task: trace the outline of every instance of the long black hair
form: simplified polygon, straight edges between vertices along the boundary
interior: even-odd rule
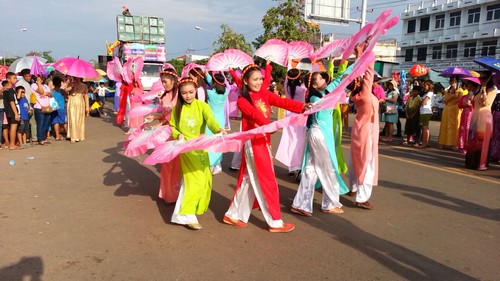
[[[176,95],[177,95],[178,89],[178,77],[176,74],[176,70],[171,68],[166,68],[168,69],[164,69],[160,74],[160,80],[164,78],[166,78],[172,80],[174,85],[172,89],[172,99],[173,101]],[[161,99],[166,95],[167,91],[164,91],[164,92],[161,97]]]
[[[253,105],[253,103],[251,99],[248,87],[244,82],[245,80],[249,81],[248,80],[253,72],[258,71],[260,72],[260,67],[255,64],[251,64],[242,69],[242,75],[241,79],[243,83],[242,89],[240,95],[241,93],[241,97],[247,99],[250,104]]]
[[[207,87],[203,70],[197,66],[189,71],[189,74],[194,76],[196,79],[197,87],[202,87],[205,93],[205,100],[202,101],[206,102],[207,100]],[[196,97],[198,100],[198,96],[196,93]]]
[[[292,99],[294,99],[296,91],[296,87],[300,86],[301,84],[300,74],[301,74],[299,69],[293,68],[287,71],[287,86]]]
[[[322,74],[321,72],[311,72],[306,75],[305,84],[308,93],[306,99],[306,103],[309,103],[311,98],[311,97],[315,96],[320,98],[323,97],[323,94],[319,92],[316,88],[314,88],[313,84],[315,84],[315,80],[317,79],[318,75],[323,76],[321,77],[325,78]]]
[[[214,73],[213,75],[212,73],[213,81],[214,81],[213,85],[215,89],[217,94],[223,95],[226,91],[225,79],[224,75],[223,75],[219,73]]]
[[[318,72],[311,72],[306,75],[304,83],[307,89],[307,94],[305,102],[310,104],[312,96],[315,96],[319,98],[323,98],[323,94],[316,89],[313,85],[314,85],[318,76],[322,76],[324,79],[325,77],[322,73]],[[308,116],[308,117],[306,125],[309,129],[312,126],[313,122],[313,114],[312,114]],[[328,76],[327,78],[327,82],[329,80]]]
[[[176,125],[178,128],[179,124],[182,110],[183,106],[186,102],[180,93],[178,96],[177,104],[176,102],[174,113],[173,113],[176,121]],[[182,78],[178,83],[179,93],[181,90],[182,86],[189,84],[193,85],[196,91],[197,91],[197,85],[196,81],[192,79],[187,77],[188,78]]]

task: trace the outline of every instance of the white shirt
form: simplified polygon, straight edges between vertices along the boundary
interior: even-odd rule
[[[106,92],[107,88],[99,86],[98,85],[97,91],[98,89],[98,96],[103,97],[104,97]]]
[[[427,96],[428,98],[428,99],[425,104],[420,107],[420,114],[432,114],[432,106],[434,94],[433,92],[427,92],[422,98],[423,101]]]

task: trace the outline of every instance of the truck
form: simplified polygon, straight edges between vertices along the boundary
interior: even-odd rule
[[[144,65],[141,75],[141,81],[145,91],[149,91],[153,83],[159,79],[159,73],[163,65],[166,61],[165,38],[165,20],[160,17],[150,16],[122,15],[116,16],[117,28],[117,40],[118,42],[112,52],[113,56],[118,56],[123,65],[129,57],[143,57]]]

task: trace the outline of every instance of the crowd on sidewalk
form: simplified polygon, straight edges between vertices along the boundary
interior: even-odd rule
[[[94,111],[94,116],[104,115],[102,109],[105,99],[104,91],[108,89],[102,84],[95,88],[94,82],[85,82],[80,78],[64,75],[56,71],[51,72],[48,76],[41,75],[35,76],[30,74],[30,69],[24,69],[17,74],[9,71],[6,75],[6,79],[2,81],[2,87],[0,91],[0,124],[2,124],[2,133],[0,137],[1,148],[11,150],[25,149],[35,145],[45,146],[55,141],[62,141],[67,140],[74,144],[85,140],[85,118]]]

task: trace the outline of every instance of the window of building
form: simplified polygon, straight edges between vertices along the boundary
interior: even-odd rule
[[[469,9],[468,12],[468,23],[470,24],[474,23],[478,23],[480,19],[480,8],[476,8],[474,9]]]
[[[427,47],[422,47],[417,49],[417,61],[426,61],[427,51]]]
[[[435,29],[437,29],[444,28],[445,16],[446,15],[442,14],[440,15],[436,15],[435,20]]]
[[[460,24],[461,13],[460,11],[458,12],[450,13],[450,27],[459,26]]]
[[[464,57],[475,57],[476,51],[476,44],[475,42],[473,43],[465,43],[464,48]]]
[[[433,60],[440,59],[441,59],[442,53],[442,47],[440,46],[434,46],[432,49],[432,58]]]
[[[448,45],[446,51],[446,58],[448,59],[453,58],[457,58],[458,48],[458,44],[450,44],[452,45]]]
[[[421,18],[420,23],[420,31],[428,31],[429,29],[430,21],[430,17],[424,17],[426,18]]]
[[[416,29],[416,21],[414,18],[413,20],[409,20],[408,23],[407,33],[415,33]]]
[[[496,50],[497,42],[496,40],[494,41],[484,41],[482,45],[481,56],[495,56],[496,54]]]
[[[500,4],[496,4],[496,5],[487,6],[487,21],[496,20],[500,19]]]
[[[406,62],[410,62],[413,61],[413,49],[406,49],[405,52],[405,60]]]

